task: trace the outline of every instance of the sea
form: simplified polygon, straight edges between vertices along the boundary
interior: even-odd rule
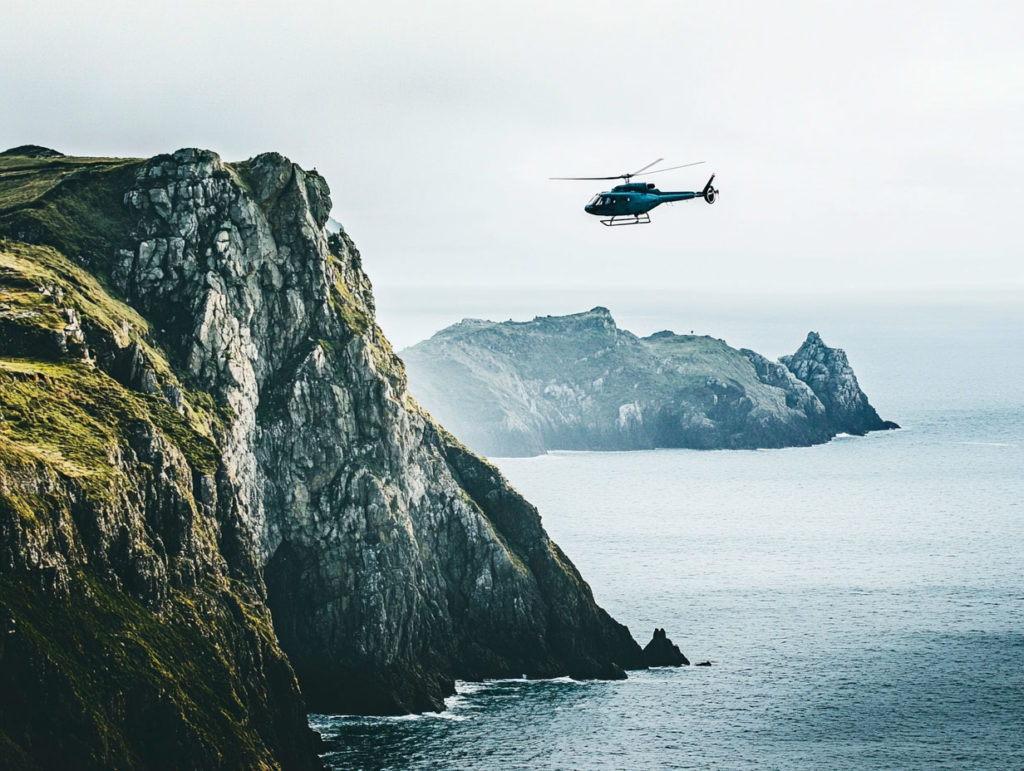
[[[546,528],[588,580],[597,601],[644,643],[661,627],[696,666],[633,672],[626,681],[524,680],[461,682],[441,713],[388,718],[311,714],[310,723],[325,739],[324,763],[331,769],[1024,769],[1024,295],[1004,292],[984,297],[944,296],[815,302],[776,298],[687,303],[646,293],[593,302],[584,297],[546,297],[554,311],[512,293],[475,299],[517,319],[606,304],[623,327],[644,335],[662,328],[706,333],[774,357],[795,350],[810,328],[846,352],[874,406],[902,429],[854,437],[841,435],[817,447],[753,451],[552,452],[535,458],[491,459],[517,489],[539,508]],[[410,299],[380,322],[404,346],[451,322],[449,305],[433,314]]]

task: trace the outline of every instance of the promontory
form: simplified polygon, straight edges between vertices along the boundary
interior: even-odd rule
[[[456,678],[528,676],[624,677],[623,669],[643,666],[641,650],[627,630],[596,605],[589,586],[544,529],[536,509],[417,405],[407,389],[405,370],[375,322],[374,300],[358,249],[344,232],[328,232],[331,198],[325,179],[272,152],[233,164],[206,150],[186,149],[148,159],[72,158],[39,146],[23,146],[0,154],[0,753],[5,768],[311,768],[319,765],[306,711],[397,713],[441,708]]]
[[[641,338],[618,327],[607,308],[599,307],[569,316],[542,316],[524,322],[466,319],[401,352],[415,397],[472,450],[491,456],[535,455],[550,450],[625,450],[659,448],[744,449],[802,446],[825,442],[840,433],[856,434],[899,427],[880,418],[861,389],[844,351],[828,347],[813,331],[794,354],[774,362],[751,350],[733,348],[713,337],[660,332]]]

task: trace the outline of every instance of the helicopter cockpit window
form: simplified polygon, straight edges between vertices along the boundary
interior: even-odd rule
[[[588,206],[592,206],[600,204],[602,200],[602,196],[599,194],[597,194],[589,201]]]

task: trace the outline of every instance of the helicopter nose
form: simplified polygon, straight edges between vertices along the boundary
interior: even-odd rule
[[[594,212],[594,206],[589,204],[584,206],[584,211],[589,214],[593,214]]]

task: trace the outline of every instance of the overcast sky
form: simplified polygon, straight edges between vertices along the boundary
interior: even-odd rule
[[[707,292],[922,290],[1024,287],[1024,4],[1018,2],[615,2],[262,2],[3,2],[0,54],[0,146],[35,142],[71,154],[146,156],[184,146],[207,146],[231,161],[274,149],[325,175],[333,191],[334,215],[356,240],[377,287],[429,285],[676,287]],[[708,164],[650,178],[664,189],[700,189],[713,170],[722,196],[713,207],[696,200],[658,208],[650,226],[605,229],[581,207],[603,183],[547,181],[549,176],[617,174],[660,157],[669,165],[705,160]]]

